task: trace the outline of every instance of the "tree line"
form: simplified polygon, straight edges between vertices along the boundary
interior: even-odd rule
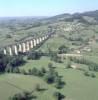
[[[71,57],[70,56],[70,60],[76,63],[88,65],[89,70],[92,71],[96,71],[97,73],[98,69],[98,64],[87,59],[82,57],[83,58]]]

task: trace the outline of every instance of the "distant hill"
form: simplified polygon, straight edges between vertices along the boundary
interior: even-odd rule
[[[71,14],[67,13],[58,15],[48,18],[45,19],[48,21],[56,22],[59,21],[72,21],[70,22],[75,21],[76,21],[88,24],[98,24],[98,10],[94,11],[92,11],[81,13],[77,13]]]
[[[18,25],[25,24],[23,25],[32,24],[33,23],[34,25],[37,21],[37,23],[41,23],[41,25],[46,24],[48,24],[58,22],[60,21],[71,22],[75,21],[87,24],[98,24],[98,10],[94,10],[96,11],[91,11],[80,13],[76,13],[72,14],[68,13],[61,14],[54,16],[50,17],[46,16],[48,17],[44,16],[37,16],[33,17],[35,16],[28,17],[24,16],[25,17],[0,17],[0,26],[2,26],[2,23],[5,23],[6,25],[10,23],[11,26],[11,23],[13,27],[13,24],[20,24]]]

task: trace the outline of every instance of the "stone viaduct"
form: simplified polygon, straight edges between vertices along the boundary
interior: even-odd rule
[[[35,47],[39,44],[43,42],[47,39],[48,39],[50,35],[49,34],[38,38],[32,38],[32,39],[21,42],[15,44],[9,45],[5,47],[2,48],[3,53],[6,55],[10,55],[10,56],[14,55],[18,55],[20,51],[22,53],[23,53],[27,52],[34,47]]]

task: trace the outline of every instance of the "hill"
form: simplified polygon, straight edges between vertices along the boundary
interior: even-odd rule
[[[31,17],[21,18],[1,18],[0,21],[0,48],[2,48],[2,46],[6,46],[10,44],[16,43],[24,39],[24,40],[30,37],[39,37],[49,32],[53,32],[56,34],[54,34],[42,44],[39,47],[29,51],[27,54],[21,54],[18,56],[13,56],[12,58],[0,55],[0,66],[2,69],[2,65],[3,65],[5,69],[4,73],[0,73],[0,100],[7,100],[11,97],[16,96],[21,96],[20,94],[26,92],[28,97],[28,93],[33,93],[31,94],[35,97],[34,100],[57,100],[59,99],[55,97],[64,95],[64,100],[97,100],[98,98],[98,87],[97,89],[98,83],[98,18],[97,20],[98,11],[91,11],[89,12],[70,14],[62,14],[51,17],[45,18],[35,18]],[[23,64],[21,64],[20,60],[24,60],[26,62]],[[19,63],[20,61],[20,66],[17,67],[17,63]],[[57,95],[58,91],[61,94]],[[18,93],[20,93],[19,95],[14,95]],[[73,60],[73,57],[77,57],[75,58]],[[47,83],[49,82],[54,82],[52,83]],[[2,64],[5,63],[6,61],[6,64]]]

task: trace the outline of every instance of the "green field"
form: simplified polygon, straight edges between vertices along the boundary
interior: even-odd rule
[[[25,91],[31,91],[35,89],[36,85],[36,84],[40,84],[41,87],[46,89],[47,90],[40,92],[36,92],[36,90],[33,94],[37,96],[36,100],[55,100],[55,98],[53,96],[54,92],[59,91],[66,96],[66,99],[63,100],[97,100],[98,96],[97,94],[98,92],[98,87],[97,89],[98,81],[98,72],[91,72],[89,73],[94,73],[96,76],[96,78],[87,77],[85,76],[83,71],[75,69],[66,69],[66,59],[63,60],[63,63],[56,63],[53,61],[51,61],[49,57],[41,57],[41,59],[37,60],[27,60],[27,63],[23,66],[19,66],[20,70],[24,70],[23,69],[28,72],[28,70],[33,68],[36,67],[37,69],[41,69],[43,67],[47,69],[48,71],[48,65],[50,62],[54,64],[52,65],[57,68],[55,69],[63,78],[63,79],[66,83],[67,84],[63,87],[64,88],[59,90],[55,88],[54,84],[50,85],[45,82],[44,78],[42,78],[35,76],[16,74],[1,74],[0,77],[0,100],[8,100],[9,97],[17,93],[19,93]],[[46,41],[39,49],[45,52],[47,52],[50,47],[52,51],[57,51],[60,46],[62,45],[69,46],[70,49],[71,45],[72,47],[71,42],[70,42],[62,37],[54,36]],[[86,53],[82,55],[88,59],[97,63],[98,57],[94,54],[97,54],[92,52],[91,54]],[[88,66],[81,64],[77,64],[72,62],[72,64],[78,66],[78,67],[86,70],[89,71],[88,68]]]
[[[17,73],[13,72],[0,74],[0,100],[9,100],[9,96],[10,97],[17,93],[21,93],[25,91],[33,92],[32,94],[37,97],[36,98],[32,100],[56,100],[53,96],[55,92],[59,91],[60,93],[65,95],[67,97],[63,99],[66,100],[98,100],[98,72],[92,71],[89,70],[89,66],[86,64],[75,63],[74,61],[71,61],[71,65],[78,67],[76,68],[66,68],[68,61],[67,57],[63,58],[61,56],[62,63],[58,63],[52,60],[50,60],[50,56],[42,56],[40,59],[36,60],[29,60],[28,61],[27,56],[23,56],[26,61],[27,62],[23,65],[19,66],[20,73]],[[0,48],[7,45],[19,42],[20,41],[24,38],[24,41],[29,38],[32,37],[36,38],[44,35],[50,32],[50,33],[54,33],[56,34],[52,34],[50,38],[43,43],[37,50],[38,52],[41,51],[45,54],[49,54],[49,50],[54,53],[54,52],[58,53],[60,46],[65,46],[67,49],[67,54],[73,54],[77,55],[79,54],[87,60],[95,63],[98,64],[98,24],[90,24],[90,25],[84,22],[81,22],[81,18],[73,18],[73,21],[66,21],[66,15],[65,18],[62,14],[62,17],[58,16],[59,17],[56,16],[53,18],[41,20],[36,20],[36,21],[31,18],[31,19],[24,20],[20,19],[20,20],[17,19],[15,23],[10,20],[4,24],[0,23]],[[63,81],[66,83],[62,89],[58,89],[55,87],[55,83],[51,84],[49,84],[45,81],[45,77],[36,76],[32,75],[26,75],[21,71],[26,71],[26,72],[30,71],[30,69],[36,68],[39,70],[44,67],[47,70],[45,71],[49,70],[49,63],[52,63],[55,70],[61,76]],[[46,89],[42,91],[36,91],[35,89],[37,84],[39,84],[41,88]],[[84,71],[90,73],[89,77],[84,75]],[[85,47],[90,49],[90,51],[85,50],[84,51]],[[80,53],[75,52],[80,50]],[[66,54],[63,51],[62,55]],[[91,76],[93,74],[96,76],[94,77]]]
[[[56,67],[56,71],[62,76],[63,76],[63,80],[67,83],[62,90],[58,90],[54,87],[54,83],[53,85],[48,85],[44,80],[44,79],[39,77],[26,75],[12,74],[8,74],[0,75],[0,100],[8,100],[8,98],[16,93],[21,92],[25,90],[31,91],[35,89],[36,84],[40,84],[42,88],[43,87],[47,89],[46,90],[41,92],[34,92],[34,96],[35,95],[37,96],[36,100],[55,100],[54,96],[53,98],[53,93],[56,91],[62,91],[60,92],[67,96],[65,100],[97,100],[98,96],[97,94],[98,92],[98,87],[97,89],[98,81],[98,74],[96,71],[96,78],[93,78],[84,76],[83,72],[79,70],[73,69],[66,69],[64,63],[61,64],[57,63],[53,63],[53,67],[54,66]],[[48,69],[48,63],[51,62],[48,57],[42,57],[40,60],[28,61],[28,63],[20,68],[20,69],[24,69],[27,70],[31,68],[35,67],[39,69],[42,67],[46,67],[44,68]],[[88,66],[83,66],[85,67],[87,67]],[[80,65],[81,66],[82,68],[82,65]]]

